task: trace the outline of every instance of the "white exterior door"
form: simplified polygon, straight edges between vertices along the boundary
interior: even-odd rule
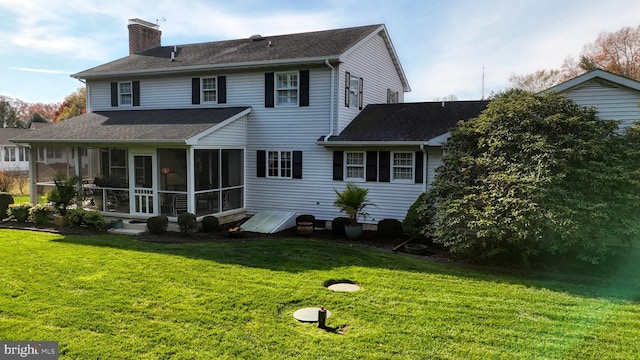
[[[131,165],[130,174],[132,174],[132,186],[130,189],[130,197],[132,200],[130,203],[130,210],[132,215],[144,215],[151,216],[156,215],[157,211],[156,176],[157,172],[155,155],[151,154],[132,154],[130,163]]]

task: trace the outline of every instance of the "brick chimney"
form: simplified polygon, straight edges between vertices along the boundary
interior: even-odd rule
[[[134,19],[129,19],[128,29],[129,31],[129,54],[131,55],[153,48],[161,46],[161,32],[158,25],[136,18]]]

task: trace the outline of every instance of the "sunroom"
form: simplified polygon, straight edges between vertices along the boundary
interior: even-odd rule
[[[142,218],[158,215],[176,216],[185,211],[200,217],[204,215],[242,212],[244,205],[244,180],[246,133],[246,120],[251,108],[222,108],[214,109],[152,110],[96,112],[82,115],[47,128],[29,133],[29,138],[12,139],[16,142],[28,144],[31,148],[32,158],[30,169],[32,203],[41,202],[54,186],[54,176],[61,174],[68,177],[76,175],[80,177],[77,205],[87,209],[99,210],[106,215],[117,217]],[[41,156],[49,153],[59,154],[55,157]]]

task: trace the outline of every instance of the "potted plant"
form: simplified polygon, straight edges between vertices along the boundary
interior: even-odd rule
[[[364,210],[368,205],[376,206],[367,199],[368,189],[360,187],[352,183],[347,183],[346,188],[341,192],[334,190],[338,198],[334,201],[334,206],[347,215],[349,219],[349,225],[345,225],[345,232],[349,238],[359,238],[362,234],[362,224],[358,223],[358,220],[361,216],[364,220],[368,214]]]
[[[55,176],[54,181],[55,186],[48,195],[48,200],[54,204],[54,222],[58,225],[64,225],[68,224],[68,220],[66,216],[67,209],[76,195],[77,193],[77,185],[79,181],[79,177],[75,176],[68,178],[65,176],[60,174]]]

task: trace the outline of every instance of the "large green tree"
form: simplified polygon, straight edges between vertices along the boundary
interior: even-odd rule
[[[15,110],[8,101],[4,100],[0,100],[0,127],[9,128],[20,128],[24,126],[19,119]]]
[[[571,254],[584,261],[596,264],[606,258],[609,243],[613,241],[629,242],[640,234],[640,223],[637,149],[640,144],[637,136],[623,136],[616,133],[617,123],[598,119],[595,109],[584,109],[565,97],[555,93],[535,94],[519,90],[511,90],[495,96],[480,117],[459,123],[447,144],[443,164],[424,203],[420,205],[424,230],[431,233],[437,242],[448,246],[451,252],[486,261],[515,261],[527,264],[540,255],[551,254]]]
[[[86,88],[80,88],[76,91],[67,96],[59,108],[55,115],[54,122],[59,122],[67,119],[73,117],[83,114],[86,110]]]

